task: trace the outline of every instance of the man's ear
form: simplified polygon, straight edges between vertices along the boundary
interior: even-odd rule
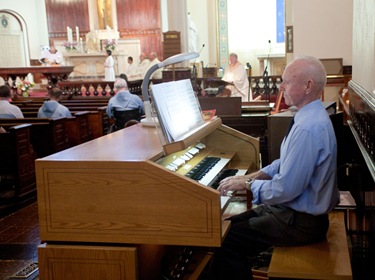
[[[307,81],[305,87],[306,85],[306,89],[305,91],[306,95],[311,93],[314,85],[314,81],[313,80],[309,80]]]

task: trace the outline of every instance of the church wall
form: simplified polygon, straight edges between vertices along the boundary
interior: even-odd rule
[[[292,0],[292,13],[287,15],[287,22],[293,26],[294,44],[294,56],[299,55],[311,55],[320,58],[343,58],[343,65],[352,65],[352,34],[353,12],[353,0],[320,0],[308,1]]]
[[[89,18],[88,4],[88,0],[84,0],[66,1],[45,0],[46,2],[47,20],[49,36],[52,42],[54,38],[62,38],[67,40],[67,26],[71,27],[74,33],[73,40],[76,43],[76,37],[75,32],[77,26],[79,29],[80,37],[90,31]]]
[[[45,0],[0,0],[0,10],[9,10],[19,15],[24,21],[27,27],[24,31],[28,39],[29,45],[29,51],[28,49],[30,59],[39,59],[41,50],[41,46],[48,45],[48,34],[46,13],[45,4]]]
[[[198,53],[202,48],[200,56],[196,61],[203,61],[203,66],[213,66],[217,64],[217,60],[216,55],[217,51],[216,40],[216,34],[217,30],[216,21],[216,8],[214,3],[210,3],[208,2],[216,2],[214,1],[188,0],[187,3],[187,9],[191,17],[195,23],[197,27],[197,43]],[[202,50],[203,43],[205,46]]]
[[[158,54],[158,58],[162,60],[163,51],[162,50],[162,40],[161,17],[161,8],[160,1],[150,0],[117,0],[116,2],[118,30],[119,30],[121,38],[132,39],[140,39],[141,43],[141,51],[147,54],[154,51]]]

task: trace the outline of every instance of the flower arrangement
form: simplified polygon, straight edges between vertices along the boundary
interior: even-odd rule
[[[76,47],[77,43],[71,42],[66,42],[63,44],[65,48],[67,51],[72,50],[76,50]]]
[[[104,40],[104,47],[107,51],[108,49],[114,51],[116,47],[117,43],[115,39],[111,40]]]
[[[35,86],[35,83],[30,82],[25,80],[22,80],[17,86],[17,91],[21,92],[23,97],[27,97],[29,96],[28,91],[31,88]]]

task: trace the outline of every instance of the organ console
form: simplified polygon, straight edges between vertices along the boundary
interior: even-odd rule
[[[243,174],[260,168],[259,140],[223,125],[220,118],[214,118],[178,141],[163,145],[157,128],[138,124],[36,161],[37,190],[39,212],[40,238],[45,242],[38,248],[40,279],[66,279],[67,274],[73,279],[159,279],[165,267],[171,266],[170,279],[177,279],[181,272],[181,263],[195,257],[194,263],[185,274],[186,279],[197,279],[212,255],[193,248],[208,248],[220,246],[230,226],[230,222],[222,218],[231,197],[221,197],[215,181],[226,174]],[[187,247],[179,256],[180,263],[163,265],[168,256],[181,245]]]

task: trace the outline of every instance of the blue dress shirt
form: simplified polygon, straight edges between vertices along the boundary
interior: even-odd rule
[[[280,158],[276,160],[261,170],[272,178],[271,180],[255,180],[251,186],[254,204],[266,204],[270,205],[281,204],[300,212],[308,213],[314,215],[318,215],[327,213],[335,207],[339,201],[339,192],[337,186],[336,176],[337,156],[337,148],[336,139],[332,124],[328,115],[320,100],[316,100],[306,105],[297,112],[294,118],[294,124],[289,133],[287,138],[283,140],[280,150]]]

